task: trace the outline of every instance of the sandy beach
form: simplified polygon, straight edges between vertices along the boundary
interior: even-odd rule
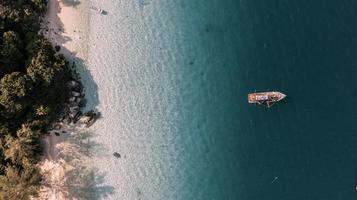
[[[61,145],[66,139],[64,134],[58,137],[51,133],[48,137],[44,139],[44,160],[40,163],[40,167],[45,179],[45,186],[41,190],[40,199],[47,199],[51,200],[60,199],[58,200],[64,199],[68,199],[68,191],[66,185],[66,177],[65,175],[68,170],[64,159],[59,156],[59,152],[58,145]]]
[[[49,0],[47,14],[45,18],[44,28],[46,29],[45,36],[51,40],[54,45],[59,45],[62,47],[61,51],[67,58],[67,59],[76,61],[80,59],[84,60],[86,57],[88,48],[86,48],[87,42],[86,44],[88,31],[89,15],[86,2],[70,0]]]
[[[191,109],[198,113],[202,113],[197,103],[206,98],[204,90],[198,90],[203,81],[192,85],[188,83],[199,81],[204,77],[206,63],[200,63],[196,58],[205,57],[205,51],[194,52],[189,56],[184,53],[190,49],[195,49],[188,37],[192,33],[185,33],[198,26],[181,22],[184,9],[179,2],[119,1],[92,1],[93,5],[105,10],[106,14],[91,13],[86,1],[50,0],[47,18],[48,37],[53,43],[61,46],[61,52],[70,60],[74,61],[85,88],[87,103],[85,110],[97,109],[103,117],[86,131],[75,127],[66,127],[59,137],[52,133],[45,141],[45,156],[41,168],[46,178],[41,199],[84,199],[104,200],[133,199],[195,199],[195,193],[199,188],[202,179],[196,178],[195,185],[187,185],[185,181],[196,177],[192,171],[193,166],[200,172],[204,172],[206,165],[191,165],[191,152],[202,152],[201,156],[192,157],[194,161],[199,160],[205,156],[206,147],[194,132],[205,130],[206,117],[202,115],[192,116]],[[194,63],[195,74],[185,70]],[[200,33],[194,41],[201,41]],[[119,158],[115,157],[115,153],[121,154]],[[187,188],[183,193],[180,188]],[[200,144],[197,149],[191,149],[197,147],[196,143]],[[192,118],[196,120],[184,121]]]
[[[78,129],[73,126],[71,127],[67,126],[62,128],[59,136],[54,133],[59,131],[52,131],[48,137],[44,139],[44,157],[39,165],[45,180],[44,181],[44,185],[41,190],[39,200],[69,200],[92,199],[96,199],[95,189],[95,178],[96,170],[95,170],[89,166],[89,162],[90,153],[89,149],[92,144],[91,139],[92,135],[80,129]]]
[[[43,188],[41,190],[39,199],[44,200],[67,200],[88,199],[95,195],[91,189],[91,185],[94,185],[94,179],[89,177],[94,173],[85,165],[86,152],[82,148],[84,143],[82,139],[89,141],[88,134],[74,126],[62,127],[61,130],[52,131],[43,141],[44,151],[44,155],[43,159],[39,164],[40,168],[45,179]],[[68,0],[50,0],[48,4],[48,10],[43,25],[44,35],[55,45],[61,46],[61,51],[71,63],[75,62],[82,75],[85,70],[83,68],[87,53],[86,42],[87,25],[89,18],[89,14],[79,12],[88,6],[84,2]]]

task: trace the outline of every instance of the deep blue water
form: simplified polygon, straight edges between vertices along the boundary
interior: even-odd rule
[[[357,95],[357,1],[349,0],[336,1],[276,0],[265,1],[251,0],[200,0],[194,1],[180,1],[183,14],[181,21],[185,28],[182,37],[187,39],[186,49],[187,65],[183,66],[185,74],[179,100],[181,123],[178,127],[181,141],[185,145],[177,148],[181,154],[182,174],[177,199],[228,199],[251,200],[351,200],[357,198],[357,117],[356,99]],[[248,92],[276,90],[289,95],[285,100],[269,109],[247,104],[247,96]],[[274,177],[279,177],[273,183]]]

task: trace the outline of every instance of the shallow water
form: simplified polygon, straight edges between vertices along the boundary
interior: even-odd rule
[[[355,116],[353,101],[357,91],[353,86],[356,75],[355,66],[357,61],[353,53],[356,49],[356,3],[352,1],[326,1],[322,3],[303,1],[254,1],[182,0],[171,2],[156,0],[139,0],[135,1],[93,1],[92,3],[106,10],[108,15],[91,15],[90,50],[88,68],[98,86],[99,103],[97,107],[104,117],[93,127],[97,144],[94,148],[93,166],[97,167],[101,176],[101,184],[113,187],[113,193],[98,189],[98,193],[105,194],[107,199],[238,199],[242,200],[267,199],[297,200],[302,199],[354,199],[357,195],[355,188],[357,182],[355,145],[357,138],[354,122]],[[254,91],[277,90],[287,94],[288,98],[270,109],[247,104],[246,94]],[[119,152],[122,157],[115,160],[113,152]]]

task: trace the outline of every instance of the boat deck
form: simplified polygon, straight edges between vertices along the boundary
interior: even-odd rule
[[[263,92],[259,93],[252,93],[248,94],[248,102],[250,103],[254,103],[262,105],[266,105],[269,107],[273,104],[285,98],[286,96],[285,94],[278,92]]]

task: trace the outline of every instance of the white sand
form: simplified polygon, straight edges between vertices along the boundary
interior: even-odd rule
[[[95,197],[95,179],[94,177],[96,170],[90,167],[89,162],[90,155],[89,148],[92,144],[91,138],[93,135],[75,127],[66,126],[61,129],[67,131],[64,133],[60,132],[60,136],[56,136],[53,130],[50,134],[44,141],[45,149],[45,154],[44,158],[39,165],[44,177],[44,185],[41,189],[40,194],[40,200],[69,200],[90,199]]]
[[[88,166],[88,160],[90,156],[89,148],[92,143],[90,133],[84,132],[74,127],[65,127],[61,130],[66,130],[66,133],[60,133],[60,136],[56,136],[53,131],[44,141],[44,158],[39,165],[45,180],[44,181],[44,185],[41,190],[39,199],[44,200],[70,200],[91,199],[95,197],[95,182],[94,175],[96,170]]]
[[[45,35],[51,40],[53,44],[57,44],[62,47],[61,52],[69,59],[86,59],[87,48],[83,48],[88,43],[84,42],[87,38],[89,18],[88,8],[87,2],[68,0],[50,0],[48,6],[48,10],[47,15],[45,20],[47,25],[48,31]]]
[[[93,170],[88,168],[85,163],[86,157],[85,144],[90,141],[85,133],[81,133],[73,127],[68,127],[64,129],[68,132],[56,136],[53,131],[48,137],[44,139],[44,157],[39,166],[45,178],[44,182],[44,186],[41,190],[39,199],[54,200],[85,199],[89,199],[95,195],[91,185],[94,185],[94,178],[92,178]],[[50,0],[48,6],[48,10],[43,27],[46,29],[45,36],[50,39],[53,44],[61,46],[61,52],[71,61],[76,62],[77,65],[83,66],[83,62],[86,60],[87,48],[85,48],[86,42],[87,25],[89,14],[84,13],[80,13],[80,10],[88,10],[85,2],[69,0]],[[79,134],[72,134],[75,130]]]
[[[41,188],[40,199],[59,200],[64,199],[68,199],[68,191],[66,187],[66,179],[65,174],[68,169],[66,169],[66,165],[63,159],[58,155],[59,150],[57,145],[62,143],[66,139],[63,135],[58,137],[52,134],[45,139],[45,155],[43,160],[40,164],[41,171],[45,178],[45,187]]]

